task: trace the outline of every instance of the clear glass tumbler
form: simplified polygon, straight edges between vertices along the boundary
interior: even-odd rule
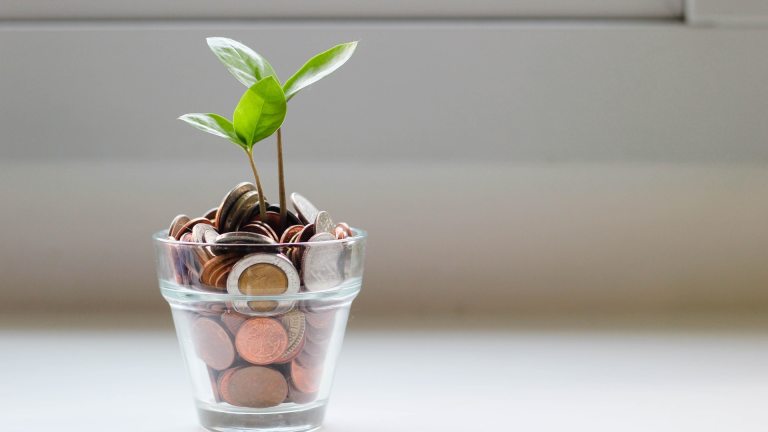
[[[321,427],[330,393],[336,361],[342,342],[351,303],[361,289],[366,235],[362,230],[353,230],[355,235],[339,240],[278,244],[232,244],[222,245],[176,241],[163,232],[154,235],[160,291],[170,305],[182,354],[191,380],[200,423],[205,428],[215,431],[309,431]]]

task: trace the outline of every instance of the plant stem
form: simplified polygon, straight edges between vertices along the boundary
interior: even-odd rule
[[[287,207],[285,185],[285,180],[283,164],[282,137],[281,127],[277,129],[277,153],[278,165],[279,187],[280,218],[281,227],[285,228],[287,221]]]
[[[245,151],[248,156],[250,164],[255,180],[258,194],[260,214],[260,220],[265,223],[266,220],[266,206],[264,198],[264,194],[260,180],[254,161],[253,156],[253,152],[252,148]]]

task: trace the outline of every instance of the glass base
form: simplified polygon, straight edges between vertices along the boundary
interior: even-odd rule
[[[201,425],[208,430],[218,432],[307,432],[319,429],[324,418],[326,406],[325,401],[319,401],[309,404],[286,404],[274,408],[257,410],[218,404],[211,404],[198,401],[197,406],[199,420]]]

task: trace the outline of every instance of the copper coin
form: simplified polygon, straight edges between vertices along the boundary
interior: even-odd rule
[[[239,369],[240,369],[244,366],[234,366],[230,368],[220,373],[219,373],[216,384],[218,392],[219,398],[224,401],[229,403],[223,396],[223,390],[228,389],[232,375]]]
[[[188,216],[182,214],[178,215],[172,220],[168,233],[170,237],[176,238],[176,235],[183,225],[187,223],[190,219]]]
[[[207,211],[203,217],[207,218],[208,219],[213,223],[215,222],[216,214],[218,210],[218,207],[214,207]]]
[[[235,351],[228,333],[220,324],[209,318],[202,317],[195,320],[191,329],[197,356],[210,367],[216,370],[223,370],[229,367],[235,361]]]
[[[275,232],[268,224],[258,221],[252,221],[240,228],[241,231],[250,232],[260,234],[271,238],[276,241],[278,240],[277,234]]]
[[[335,237],[337,240],[341,240],[347,238],[348,236],[347,232],[341,227],[337,226],[334,229],[333,233]]]
[[[216,273],[213,286],[222,290],[226,290],[226,283],[228,276],[237,260],[232,260],[231,262],[229,261],[225,264],[222,265],[221,271]]]
[[[296,225],[303,224],[297,216],[289,209],[286,212],[286,226]],[[266,209],[279,214],[281,209],[280,205],[275,204],[270,206]]]
[[[193,227],[199,224],[212,225],[211,221],[209,219],[202,217],[198,217],[200,218],[191,219],[180,228],[176,234],[177,240],[182,234],[187,233],[192,231]]]
[[[318,369],[322,367],[325,358],[324,354],[319,355],[315,355],[311,354],[305,350],[302,350],[298,356],[293,360],[304,368],[313,369]]]
[[[280,243],[290,243],[292,238],[301,231],[305,227],[302,225],[291,225],[284,231],[279,240]]]
[[[312,222],[304,227],[300,233],[298,240],[298,242],[308,242],[315,234],[315,226]]]
[[[266,216],[263,222],[270,226],[275,232],[278,236],[282,235],[285,228],[281,222],[279,213],[271,211],[267,211]]]
[[[299,391],[305,393],[314,393],[319,390],[320,382],[322,375],[322,370],[318,368],[310,368],[302,366],[295,359],[291,364],[291,381],[294,387]]]
[[[231,311],[227,311],[221,315],[221,320],[224,325],[229,331],[232,335],[236,335],[238,330],[243,323],[249,318],[244,315],[234,311],[229,310]]]
[[[200,275],[200,279],[203,284],[210,285],[212,286],[215,282],[215,278],[214,280],[211,279],[211,275],[218,270],[227,260],[236,259],[240,256],[236,254],[222,254],[212,258],[203,265],[202,271]]]
[[[223,400],[235,406],[258,408],[265,408],[279,405],[286,399],[288,392],[288,383],[281,373],[271,368],[258,366],[246,366],[235,370],[220,382],[220,392]]]
[[[256,186],[248,182],[244,182],[237,185],[226,194],[218,208],[214,225],[217,229],[221,230],[231,208],[240,197],[245,193],[249,191],[257,191]]]
[[[351,228],[347,223],[341,222],[337,224],[336,223],[336,227],[341,228],[344,230],[349,237],[354,236],[353,230]]]
[[[315,393],[305,393],[298,390],[296,388],[293,384],[289,384],[288,401],[299,404],[305,404],[314,401],[318,395]]]
[[[222,289],[226,289],[226,278],[228,274],[232,269],[233,265],[239,260],[239,256],[235,256],[230,258],[226,260],[221,261],[215,268],[210,271],[209,278],[210,285],[214,287]],[[223,281],[222,278],[223,274],[224,276]]]
[[[237,351],[243,359],[253,364],[262,365],[273,363],[282,356],[288,345],[288,336],[286,331],[282,325],[277,321],[271,318],[256,317],[248,319],[239,329],[236,336],[235,343]]]
[[[305,341],[306,324],[303,312],[294,309],[278,317],[281,323],[285,328],[287,332],[289,341],[286,349],[282,356],[274,362],[278,363],[286,363],[294,359],[303,348]]]

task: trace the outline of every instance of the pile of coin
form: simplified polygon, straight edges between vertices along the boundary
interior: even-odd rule
[[[303,306],[273,317],[251,317],[229,309],[222,303],[211,303],[190,316],[190,331],[197,356],[207,365],[214,397],[217,402],[225,402],[235,406],[258,408],[275,406],[285,402],[304,403],[313,401],[317,396],[323,375],[323,368],[332,335],[337,309],[330,307],[314,312]]]
[[[198,358],[208,366],[215,401],[243,407],[260,408],[274,406],[284,402],[306,403],[315,399],[319,389],[326,353],[330,343],[337,309],[331,304],[309,301],[282,300],[279,296],[304,291],[324,291],[339,286],[351,271],[350,255],[342,242],[335,242],[355,235],[346,223],[335,224],[327,212],[318,210],[309,200],[296,193],[290,196],[296,213],[287,211],[283,220],[278,206],[268,205],[265,215],[260,212],[257,188],[252,183],[240,183],[226,194],[219,206],[196,218],[180,215],[173,219],[168,233],[169,237],[180,242],[171,244],[168,249],[176,283],[194,289],[245,296],[268,296],[264,299],[237,300],[232,302],[201,302],[189,317],[190,335]]]
[[[180,215],[173,219],[168,234],[170,238],[186,243],[194,243],[198,246],[172,248],[175,280],[179,284],[210,291],[249,295],[269,295],[292,294],[302,291],[317,291],[331,289],[342,282],[349,263],[343,245],[331,240],[344,239],[353,235],[352,229],[345,223],[335,224],[327,212],[318,210],[308,199],[294,192],[291,197],[296,213],[287,210],[285,221],[281,221],[279,206],[269,205],[263,217],[260,212],[256,188],[252,183],[244,182],[236,186],[224,197],[219,206],[196,218]],[[270,310],[266,302],[252,304],[254,312],[279,312],[284,310],[286,305],[273,304],[275,310]],[[238,309],[248,313],[249,305],[239,304]]]

